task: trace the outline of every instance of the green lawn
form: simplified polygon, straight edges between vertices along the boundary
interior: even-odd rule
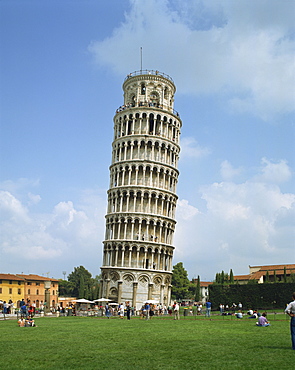
[[[133,317],[130,321],[115,318],[75,317],[45,318],[36,318],[37,328],[18,328],[16,320],[0,321],[0,330],[2,341],[0,352],[0,369],[15,369],[167,369],[290,369],[294,366],[295,352],[291,348],[291,343],[289,329],[289,322],[284,315],[269,315],[272,326],[264,328],[256,327],[255,320],[215,316],[210,320],[203,317],[187,317],[175,322],[171,317],[160,318],[156,317],[148,321]]]

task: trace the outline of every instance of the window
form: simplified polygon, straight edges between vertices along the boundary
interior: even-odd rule
[[[2,284],[2,280],[0,280],[0,284]]]
[[[21,285],[21,281],[18,281],[18,285]]]
[[[55,290],[53,290],[52,293],[52,295],[55,295]]]
[[[31,282],[27,282],[27,285],[31,285]]]
[[[0,288],[0,294],[2,294],[2,288]]]
[[[9,294],[12,294],[12,288],[9,288]]]
[[[145,84],[141,84],[141,95],[145,95],[146,91],[146,89]]]
[[[55,284],[53,282],[52,286],[55,287]]]
[[[36,295],[39,295],[39,290],[37,288],[36,293]]]
[[[9,280],[9,284],[12,284],[12,280]]]
[[[28,294],[30,294],[30,289],[28,289]]]
[[[36,282],[36,286],[40,286],[40,282]]]
[[[21,289],[19,287],[18,289],[18,293],[20,296],[21,292]]]
[[[165,87],[164,92],[164,98],[167,99],[168,97],[168,89],[169,88]]]

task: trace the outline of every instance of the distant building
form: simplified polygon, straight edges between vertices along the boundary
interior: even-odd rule
[[[79,299],[76,297],[59,297],[58,302],[59,302],[59,306],[63,308],[65,308],[71,305],[74,305],[75,304],[75,300]]]
[[[292,275],[290,274],[295,274],[295,264],[288,264],[286,265],[280,265],[258,266],[249,266],[250,272],[249,276],[249,280],[257,280],[259,284],[260,283],[264,283],[266,280],[267,273],[268,271],[269,281],[272,282],[274,281],[274,276],[276,276],[276,281],[284,281],[284,277],[285,271],[286,269],[286,277],[290,277]]]
[[[209,285],[211,285],[214,283],[210,282],[200,281],[200,298],[201,296],[200,302],[205,303],[209,298]],[[192,283],[197,284],[197,280],[199,279],[194,279],[193,278]]]
[[[14,307],[18,307],[21,300],[25,295],[25,279],[15,275],[11,274],[6,274],[0,273],[0,301],[5,302],[12,302],[14,303]]]
[[[37,275],[11,274],[4,274],[0,273],[0,301],[5,302],[3,301],[9,302],[10,301],[14,303],[14,308],[19,307],[20,301],[23,299],[31,304],[35,303],[37,308],[39,308],[41,304],[44,304],[45,296],[45,290],[44,281],[50,281],[50,307],[55,307],[58,302],[58,280]]]
[[[247,284],[249,282],[250,276],[249,274],[245,275],[235,275],[234,278],[234,282],[242,285],[243,284]]]
[[[276,276],[276,282],[284,281],[285,273],[288,279],[293,273],[295,276],[295,264],[287,264],[285,265],[280,265],[258,266],[249,266],[250,273],[246,275],[234,275],[234,283],[242,284],[248,284],[249,281],[255,281],[261,284],[265,283],[267,279],[267,273],[268,275],[269,282],[274,282],[274,276]],[[200,285],[202,300],[204,303],[209,297],[209,285],[213,285],[213,282],[202,282],[201,280]],[[193,279],[191,283],[197,284],[197,279]]]
[[[50,290],[50,302],[49,307],[55,307],[58,302],[58,280],[56,279],[40,276],[31,274],[27,275],[21,274],[16,276],[18,276],[25,279],[25,296],[24,294],[25,301],[32,303],[35,302],[37,308],[42,304],[44,304],[45,288],[44,284],[46,280],[51,282],[49,290]]]
[[[267,282],[267,273],[269,282],[274,282],[275,278],[277,282],[284,281],[285,273],[288,279],[293,273],[295,276],[295,264],[287,264],[285,265],[275,265],[253,266],[249,266],[250,273],[247,275],[234,275],[234,281],[240,284],[246,284],[250,281],[255,281],[261,284]]]

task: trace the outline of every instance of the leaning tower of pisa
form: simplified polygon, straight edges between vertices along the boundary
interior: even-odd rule
[[[171,293],[172,260],[174,251],[173,240],[176,222],[175,213],[177,200],[176,189],[179,173],[178,168],[180,131],[182,123],[178,113],[173,108],[176,88],[173,81],[168,75],[152,70],[141,70],[128,75],[123,84],[124,104],[118,108],[114,117],[114,134],[112,146],[112,162],[110,168],[110,183],[108,193],[108,202],[106,218],[106,229],[103,250],[103,265],[101,269],[101,297],[109,298],[119,303],[128,301],[138,309],[148,300],[154,300],[166,305],[170,303]]]

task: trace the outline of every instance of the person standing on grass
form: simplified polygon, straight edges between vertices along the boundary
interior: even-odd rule
[[[132,310],[129,304],[129,302],[126,307],[127,316],[127,320],[130,320],[131,318],[131,310]]]
[[[174,320],[178,320],[180,319],[179,312],[179,305],[175,300],[174,305]]]
[[[124,306],[122,302],[119,307],[119,315],[120,319],[124,319]]]
[[[211,315],[211,309],[212,305],[209,299],[206,303],[206,317],[210,317]]]
[[[105,316],[109,319],[111,315],[111,312],[108,304],[106,304],[105,307]]]
[[[146,310],[145,315],[145,319],[148,320],[150,319],[150,306],[148,302],[146,302],[145,309]]]
[[[295,291],[292,296],[293,300],[293,301],[288,304],[286,309],[285,312],[287,314],[291,317],[290,324],[290,328],[292,344],[292,349],[295,350]]]

